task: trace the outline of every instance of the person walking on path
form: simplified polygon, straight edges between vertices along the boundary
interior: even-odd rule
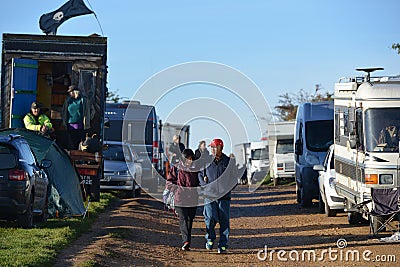
[[[199,184],[203,187],[204,203],[204,208],[203,212],[206,228],[206,244],[205,246],[207,250],[212,250],[216,239],[215,227],[218,222],[220,226],[218,248],[218,253],[225,253],[227,252],[230,229],[230,213],[231,191],[237,183],[236,178],[235,168],[227,155],[222,152],[224,145],[222,139],[212,139],[214,140],[210,143],[213,160],[204,170],[199,172]]]
[[[177,165],[173,165],[167,177],[167,188],[174,193],[174,202],[175,210],[178,215],[179,219],[180,230],[182,238],[182,250],[186,251],[190,250],[192,226],[196,213],[198,202],[198,196],[197,187],[199,186],[198,173],[194,168],[193,163],[194,152],[190,149],[184,149],[182,152],[182,158]]]

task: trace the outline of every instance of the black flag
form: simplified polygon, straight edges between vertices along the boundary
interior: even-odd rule
[[[70,18],[77,16],[90,14],[94,12],[87,8],[83,0],[70,0],[55,11],[49,13],[43,14],[40,18],[39,22],[40,28],[44,33],[49,34],[56,35],[57,29],[62,23]]]

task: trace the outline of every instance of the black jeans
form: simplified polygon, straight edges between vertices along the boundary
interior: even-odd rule
[[[194,218],[195,218],[197,207],[175,207],[175,209],[179,217],[180,229],[182,237],[182,243],[189,242],[190,244],[191,240],[191,232]]]
[[[85,134],[84,129],[69,129],[68,132],[68,149],[73,150],[77,150],[79,147],[79,143],[84,140],[85,136]]]

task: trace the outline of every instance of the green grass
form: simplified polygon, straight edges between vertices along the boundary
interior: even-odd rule
[[[296,183],[294,179],[283,179],[278,181],[278,185],[283,185],[288,186],[295,185]],[[274,183],[271,177],[269,172],[261,183],[264,185],[270,186],[274,186]]]
[[[25,229],[15,228],[11,226],[0,227],[0,266],[53,266],[57,253],[82,234],[88,230],[98,214],[103,211],[115,199],[114,195],[102,192],[100,202],[92,202],[89,207],[89,217],[84,218],[50,219],[46,222],[37,225],[37,228],[29,229]]]

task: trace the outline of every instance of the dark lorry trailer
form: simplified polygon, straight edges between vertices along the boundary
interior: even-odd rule
[[[86,37],[80,36],[61,36],[14,34],[4,33],[2,41],[1,90],[0,99],[1,106],[0,119],[0,128],[24,128],[23,118],[30,110],[31,102],[36,101],[41,103],[45,114],[50,118],[55,130],[53,137],[62,148],[67,148],[67,131],[62,122],[62,106],[68,95],[67,91],[69,85],[75,85],[90,102],[94,113],[90,123],[91,127],[86,131],[88,135],[97,134],[100,138],[101,145],[103,140],[105,102],[107,90],[106,85],[107,67],[106,63],[107,53],[107,38],[95,35]],[[102,152],[90,153],[72,149],[69,154],[85,185],[86,194],[93,201],[99,200],[100,191],[99,182],[103,174],[103,167]]]

